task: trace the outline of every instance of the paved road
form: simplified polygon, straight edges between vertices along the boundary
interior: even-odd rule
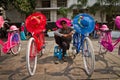
[[[26,49],[27,41],[22,41],[22,49],[20,53],[20,55],[14,56],[10,54],[2,54],[2,56],[0,58],[0,80],[84,80],[88,79],[97,80],[120,80],[120,56],[117,55],[118,46],[112,53],[109,52],[103,56],[99,55],[98,54],[98,49],[97,40],[92,40],[93,45],[94,45],[96,61],[95,68],[95,70],[93,74],[90,78],[85,74],[84,70],[83,63],[81,55],[78,55],[74,60],[70,57],[68,58],[67,62],[64,62],[60,61],[59,64],[54,64],[53,51],[54,46],[56,45],[53,38],[46,38],[46,50],[44,55],[40,58],[38,58],[37,70],[36,71],[35,75],[31,77],[28,73],[26,67],[25,55],[26,53],[27,47]],[[69,54],[67,55],[71,56],[71,54]]]

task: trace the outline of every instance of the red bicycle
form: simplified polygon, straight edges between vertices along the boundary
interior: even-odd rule
[[[42,51],[45,41],[44,37],[44,33],[46,29],[45,30],[46,21],[46,17],[41,13],[36,12],[27,17],[26,21],[25,25],[26,23],[26,27],[28,31],[32,34],[32,36],[29,40],[27,46],[26,59],[27,65],[27,69],[29,73],[31,76],[35,74],[37,63],[37,55],[39,52],[42,56]]]

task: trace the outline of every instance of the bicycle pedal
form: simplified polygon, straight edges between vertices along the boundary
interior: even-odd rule
[[[72,50],[76,49],[76,47],[72,47]]]
[[[60,62],[58,61],[54,61],[55,64],[58,64]]]
[[[83,55],[86,57],[90,57],[90,54],[87,53]]]
[[[11,54],[9,51],[7,54]]]

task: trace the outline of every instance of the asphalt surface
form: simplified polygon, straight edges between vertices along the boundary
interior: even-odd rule
[[[26,68],[26,56],[27,44],[28,40],[24,41],[22,41],[22,45],[20,53],[20,55],[14,56],[11,54],[2,54],[0,57],[0,80],[90,80],[120,80],[120,55],[118,55],[118,47],[117,45],[113,52],[107,52],[107,54],[101,55],[98,54],[98,43],[97,39],[91,39],[93,44],[95,55],[95,69],[93,75],[90,77],[87,76],[84,70],[83,62],[81,54],[78,54],[75,59],[72,59],[73,56],[72,55],[70,51],[68,51],[67,60],[67,62],[61,61],[57,64],[54,63],[55,59],[53,56],[54,49],[55,43],[54,38],[48,38],[47,36],[46,41],[46,45],[45,52],[42,57],[41,56],[40,58],[38,53],[37,69],[34,76],[29,76],[29,75]]]

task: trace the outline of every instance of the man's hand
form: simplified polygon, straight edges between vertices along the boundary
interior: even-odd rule
[[[74,31],[71,31],[69,34],[71,37],[74,33]]]
[[[72,31],[68,34],[63,34],[63,37],[70,37],[75,33]]]
[[[63,37],[68,37],[68,34],[63,34]]]

